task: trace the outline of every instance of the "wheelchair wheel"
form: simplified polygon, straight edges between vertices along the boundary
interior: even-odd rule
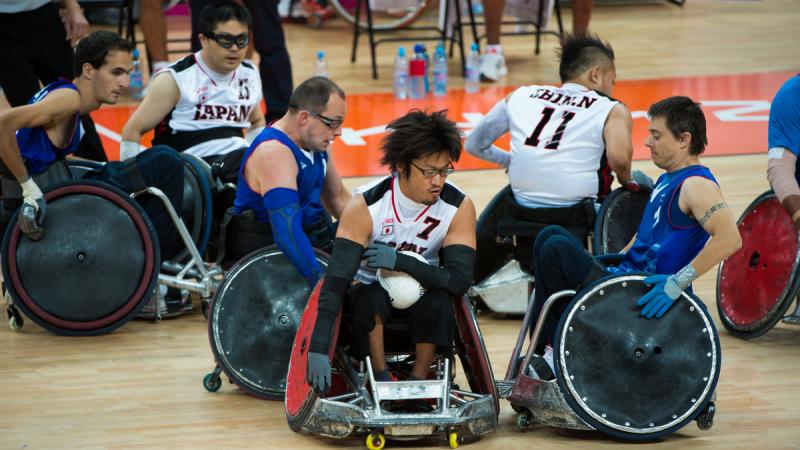
[[[742,240],[742,248],[720,264],[717,279],[717,303],[720,319],[725,328],[734,336],[745,339],[753,339],[767,332],[782,318],[800,289],[800,278],[797,273],[800,268],[800,249],[798,245],[798,235],[791,220],[772,191],[767,191],[753,201],[738,220],[738,227]]]
[[[205,161],[188,154],[181,152],[180,156],[184,163],[184,178],[183,201],[179,213],[199,253],[203,255],[206,250],[211,233],[213,213],[212,192],[212,178],[211,169]],[[184,247],[172,260],[177,261],[184,261],[190,258],[190,251]]]
[[[45,194],[47,209],[44,236],[39,241],[32,241],[22,234],[14,217],[4,236],[2,251],[3,274],[8,291],[17,307],[41,327],[62,335],[96,335],[110,332],[128,322],[155,291],[160,259],[157,236],[153,226],[143,209],[124,192],[108,184],[85,180],[52,186]]]
[[[617,438],[629,440],[652,440],[671,434],[699,416],[712,399],[720,373],[721,357],[719,339],[712,320],[702,301],[686,292],[662,318],[648,320],[640,316],[636,301],[650,289],[643,282],[645,274],[625,274],[605,277],[577,294],[566,309],[559,323],[554,344],[555,368],[557,382],[568,404],[581,419],[594,428]]]
[[[292,346],[310,291],[306,281],[277,247],[273,245],[249,255],[237,263],[227,274],[209,307],[208,330],[210,343],[215,358],[223,372],[238,386],[251,395],[266,399],[282,399],[286,391],[286,379]],[[328,256],[317,250],[317,260],[324,269],[327,265]]]
[[[630,241],[637,232],[645,208],[649,200],[649,193],[639,192],[635,193],[618,187],[605,198],[596,217],[594,229],[593,254],[598,255],[620,252]]]
[[[403,28],[409,26],[415,21],[430,7],[437,2],[430,0],[417,0],[416,4],[410,7],[386,10],[382,11],[372,10],[373,29],[378,30],[390,30]],[[356,6],[358,0],[329,0],[336,14],[344,20],[351,24],[355,23]],[[367,28],[367,16],[366,7],[362,4],[358,23],[360,27]]]

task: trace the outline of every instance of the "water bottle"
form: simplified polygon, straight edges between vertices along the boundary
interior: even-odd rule
[[[399,47],[395,60],[394,67],[394,97],[399,100],[404,100],[408,98],[409,68],[409,61],[407,60],[404,47]]]
[[[430,65],[430,59],[428,54],[424,45],[420,43],[415,45],[414,50],[415,54],[420,55],[423,60],[425,64],[424,71],[424,87],[425,93],[431,92],[430,91],[429,71]]]
[[[442,96],[446,95],[447,89],[447,82],[448,74],[447,59],[445,53],[444,46],[440,43],[437,47],[435,52],[432,73],[433,71],[433,92],[434,96]]]
[[[479,91],[480,83],[480,58],[478,43],[473,43],[471,47],[470,54],[467,59],[466,65],[465,84],[465,89],[467,93],[475,93]]]
[[[416,53],[410,62],[409,67],[409,96],[413,99],[420,99],[425,97],[425,61],[423,57],[420,53]]]
[[[314,73],[315,76],[328,77],[328,67],[327,63],[325,59],[325,52],[320,50],[317,54],[317,58],[315,62],[315,66]]]
[[[137,100],[141,100],[143,96],[143,78],[140,66],[139,53],[138,49],[133,49],[133,68],[130,73],[129,92],[131,98]]]

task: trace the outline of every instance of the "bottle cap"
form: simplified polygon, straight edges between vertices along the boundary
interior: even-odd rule
[[[325,52],[323,51],[318,51],[317,55],[317,59],[319,60],[323,60],[325,56]]]
[[[423,44],[419,43],[414,45],[414,52],[417,53],[421,53],[425,51],[425,48]]]
[[[406,55],[405,47],[402,46],[398,48],[398,56],[403,57],[407,56]]]
[[[425,76],[425,64],[424,60],[418,59],[412,59],[410,62],[410,67],[409,72],[410,76]]]
[[[139,59],[139,55],[140,56],[138,48],[134,48],[133,52],[132,53],[133,59]]]

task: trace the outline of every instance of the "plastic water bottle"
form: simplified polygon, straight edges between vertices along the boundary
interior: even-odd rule
[[[479,48],[477,43],[473,43],[471,47],[470,54],[467,59],[466,63],[465,86],[466,93],[475,93],[479,91],[480,83],[480,59]]]
[[[129,89],[130,98],[137,100],[141,100],[143,96],[143,78],[140,66],[139,52],[138,49],[133,49],[133,68],[130,74]]]
[[[434,96],[442,96],[446,95],[447,89],[447,82],[448,74],[447,59],[445,53],[444,46],[440,43],[437,47],[434,55],[433,70],[433,92]]]
[[[404,100],[408,98],[409,82],[409,60],[406,58],[405,47],[399,47],[395,60],[394,67],[394,97],[399,100]]]
[[[423,44],[420,43],[415,45],[414,50],[415,54],[420,56],[423,60],[425,64],[424,71],[424,87],[425,93],[431,92],[430,91],[429,71],[430,65],[430,59],[425,47]]]
[[[327,62],[325,59],[325,52],[320,50],[317,54],[317,58],[315,62],[314,76],[328,77],[328,67]]]
[[[413,99],[420,99],[425,97],[425,61],[423,57],[420,53],[416,53],[409,63],[409,97]]]

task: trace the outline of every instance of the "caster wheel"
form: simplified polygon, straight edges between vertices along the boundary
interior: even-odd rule
[[[320,14],[316,13],[313,13],[307,17],[307,23],[311,28],[318,29],[322,28],[324,22],[323,18]]]
[[[696,418],[698,428],[702,430],[707,430],[713,427],[713,420],[715,413],[716,408],[714,403],[710,402],[706,407],[702,413]]]
[[[531,416],[530,412],[525,412],[521,413],[517,416],[515,424],[518,430],[524,432],[530,426],[531,420]]]
[[[449,445],[451,449],[455,449],[459,446],[462,441],[462,439],[460,435],[455,431],[451,431],[448,436],[448,439]]]
[[[12,331],[19,331],[23,328],[24,324],[24,320],[21,314],[18,309],[14,306],[9,306],[7,309],[7,313],[9,326]]]
[[[222,383],[220,377],[215,373],[209,373],[204,377],[203,381],[203,385],[206,390],[210,392],[215,392],[219,390]]]
[[[366,447],[370,450],[381,450],[385,445],[386,440],[383,434],[379,432],[372,432],[367,436],[366,441]]]

